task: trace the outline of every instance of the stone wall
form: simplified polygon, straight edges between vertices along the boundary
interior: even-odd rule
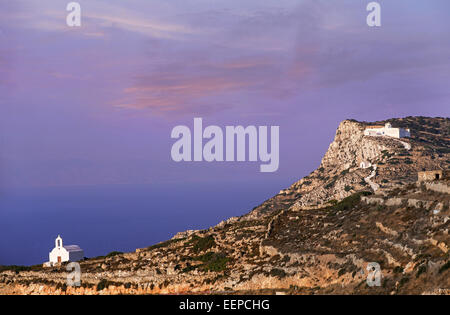
[[[450,194],[450,186],[448,186],[448,184],[444,182],[428,182],[430,183],[425,183],[425,188],[436,192]]]

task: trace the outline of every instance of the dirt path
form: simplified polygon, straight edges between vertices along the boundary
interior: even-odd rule
[[[373,182],[371,179],[376,175],[377,165],[373,165],[373,169],[371,173],[368,177],[364,178],[364,179],[371,187],[374,191],[377,191],[379,189],[379,185]]]

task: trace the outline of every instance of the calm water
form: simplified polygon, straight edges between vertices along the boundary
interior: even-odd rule
[[[123,185],[92,187],[74,187],[37,189],[0,192],[0,265],[16,264],[21,265],[39,264],[48,260],[48,252],[53,248],[56,235],[61,234],[65,245],[76,244],[83,248],[87,257],[103,255],[115,250],[122,251],[131,251],[171,238],[176,232],[191,229],[203,229],[231,216],[241,215],[279,191],[281,184],[272,182],[271,184],[239,183],[215,185],[207,184],[198,184],[186,186],[169,185],[165,187],[149,185],[134,186],[130,185]]]

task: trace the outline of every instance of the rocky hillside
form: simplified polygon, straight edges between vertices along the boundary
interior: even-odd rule
[[[446,118],[408,117],[370,123],[351,120],[345,120],[339,125],[334,139],[317,169],[250,212],[247,217],[255,218],[289,206],[295,209],[316,209],[342,199],[359,191],[383,189],[414,182],[417,178],[417,171],[425,170],[444,169],[448,168],[450,164],[450,119]],[[393,127],[410,128],[412,137],[399,139],[384,137],[372,137],[364,136],[364,129],[369,126],[376,125],[383,125],[389,122]]]
[[[81,262],[82,286],[78,288],[67,287],[65,266],[46,268],[40,267],[0,267],[0,293],[29,294],[204,293],[246,293],[329,294],[350,293],[373,294],[450,294],[449,226],[450,222],[450,190],[448,180],[420,183],[416,182],[418,169],[448,169],[450,164],[450,119],[438,118],[408,117],[389,120],[394,127],[411,128],[411,138],[401,139],[363,136],[365,126],[386,122],[365,123],[348,120],[340,123],[335,136],[318,169],[242,217],[232,218],[206,230],[179,233],[172,240],[128,253],[112,253],[107,256],[88,259]],[[382,277],[379,286],[369,286],[366,282],[369,264],[374,262],[380,265]]]

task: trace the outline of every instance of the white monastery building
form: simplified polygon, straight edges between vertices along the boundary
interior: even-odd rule
[[[82,260],[84,257],[84,251],[77,245],[69,245],[63,246],[63,240],[59,234],[55,241],[55,247],[49,254],[49,264],[52,265],[59,263],[70,261],[72,262]]]
[[[364,132],[365,137],[366,136],[386,136],[395,138],[399,138],[410,137],[410,129],[398,128],[393,128],[391,124],[386,122],[385,126],[371,126],[366,128]]]

